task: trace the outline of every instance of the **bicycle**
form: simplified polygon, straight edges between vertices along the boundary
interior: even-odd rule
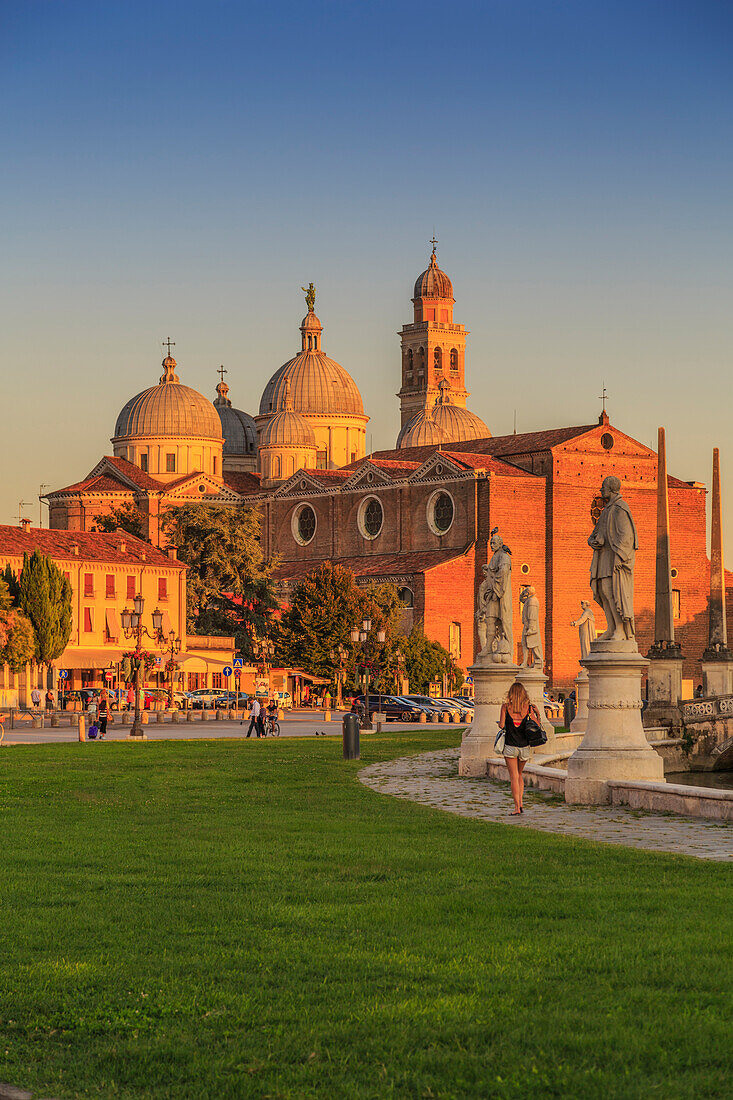
[[[281,732],[279,723],[277,719],[266,714],[264,721],[264,736],[266,737],[269,735],[275,737],[279,737]]]

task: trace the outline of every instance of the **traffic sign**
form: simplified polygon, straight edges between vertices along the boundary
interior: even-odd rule
[[[232,667],[228,666],[227,666],[223,669],[223,674],[228,677],[231,676],[232,672]]]
[[[467,676],[464,681],[467,684],[473,684],[474,682],[473,677],[471,676]]]
[[[68,673],[67,670],[61,669],[58,670],[58,675],[59,679],[64,679],[68,677]]]
[[[243,666],[243,662],[242,658],[237,658],[233,661],[233,665],[235,669],[238,668],[242,668]]]
[[[108,670],[105,674],[105,679],[109,682],[111,682],[114,678],[114,673]]]

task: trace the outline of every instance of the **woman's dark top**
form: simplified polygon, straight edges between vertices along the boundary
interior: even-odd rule
[[[505,714],[505,744],[514,747],[529,747],[529,742],[526,730],[527,720],[530,716],[529,712],[517,726],[514,721],[507,707]]]

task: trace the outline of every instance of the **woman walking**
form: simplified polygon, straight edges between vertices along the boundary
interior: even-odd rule
[[[502,706],[499,724],[504,732],[504,746],[502,750],[510,776],[511,787],[515,808],[512,812],[512,816],[523,813],[524,768],[531,755],[531,750],[527,726],[530,720],[540,725],[540,717],[535,707],[531,705],[525,687],[516,681],[509,690],[506,700]]]

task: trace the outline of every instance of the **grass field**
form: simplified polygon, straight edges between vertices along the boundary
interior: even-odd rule
[[[719,1098],[731,1095],[733,897],[730,866],[593,844],[460,818],[373,793],[355,779],[363,763],[456,743],[456,730],[364,738],[361,762],[343,762],[336,739],[3,747],[0,757],[2,860],[0,928],[0,1078],[54,1097],[288,1098],[479,1097]]]

